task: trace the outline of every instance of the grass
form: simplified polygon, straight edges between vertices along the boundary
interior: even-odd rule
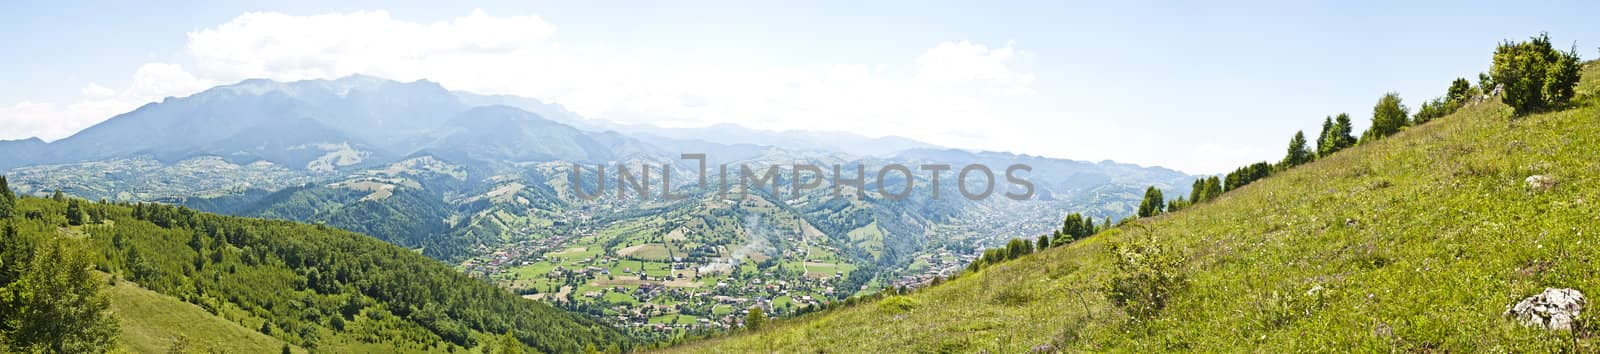
[[[670,259],[671,252],[666,245],[658,243],[649,243],[626,247],[616,253],[620,256],[650,261],[665,261]]]
[[[689,315],[681,315],[672,314],[668,315],[661,315],[650,318],[648,323],[655,324],[674,324],[683,325],[696,324],[700,318],[700,317]]]
[[[195,305],[145,289],[131,282],[118,281],[116,286],[107,288],[112,304],[112,309],[121,329],[118,345],[129,352],[150,353],[165,352],[172,348],[180,335],[185,336],[190,350],[197,352],[258,353],[276,353],[282,349],[284,342],[214,315]]]
[[[1500,315],[1508,306],[1547,287],[1576,288],[1592,297],[1600,293],[1600,200],[1600,86],[1600,65],[1586,64],[1579,106],[1558,112],[1511,118],[1507,107],[1497,102],[1471,105],[1454,114],[1270,177],[1183,211],[1148,219],[1065,246],[996,265],[882,305],[866,304],[774,323],[760,331],[704,340],[667,349],[688,352],[907,352],[1150,351],[1298,352],[1302,351],[1589,352],[1600,350],[1594,326],[1574,332],[1552,332],[1524,327]],[[1174,292],[1165,308],[1149,319],[1135,320],[1107,301],[1104,284],[1115,275],[1108,244],[1142,241],[1179,254],[1187,284]],[[1554,176],[1560,183],[1549,191],[1529,189],[1523,179],[1536,174]]]

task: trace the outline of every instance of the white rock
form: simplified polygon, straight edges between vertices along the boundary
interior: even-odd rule
[[[1528,188],[1540,190],[1549,190],[1557,184],[1557,181],[1554,177],[1546,175],[1533,175],[1525,178],[1525,183],[1527,184]]]
[[[1509,307],[1503,315],[1513,318],[1527,326],[1544,328],[1548,330],[1573,330],[1574,324],[1581,314],[1582,309],[1586,304],[1586,299],[1582,293],[1574,289],[1565,288],[1561,289],[1547,288],[1541,293],[1527,298]]]

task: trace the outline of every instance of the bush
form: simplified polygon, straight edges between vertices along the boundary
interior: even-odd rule
[[[749,309],[745,319],[745,328],[752,330],[759,330],[765,323],[767,319],[763,311],[760,307],[753,307]]]
[[[1172,295],[1187,284],[1187,278],[1182,274],[1183,262],[1182,256],[1165,249],[1149,240],[1141,240],[1125,244],[1113,243],[1108,247],[1115,258],[1116,275],[1106,286],[1108,299],[1136,320],[1150,319],[1159,314],[1166,306]]]
[[[878,303],[878,309],[883,312],[894,314],[901,313],[912,310],[920,305],[916,300],[905,296],[891,296],[886,298]]]
[[[1567,103],[1575,95],[1575,88],[1580,78],[1580,67],[1575,47],[1569,52],[1560,52],[1553,48],[1547,33],[1542,33],[1527,42],[1505,42],[1498,46],[1495,52],[1490,74],[1493,82],[1501,86],[1503,102],[1512,107],[1515,115],[1524,115],[1556,108]]]
[[[1409,110],[1403,103],[1397,92],[1391,92],[1384,95],[1375,106],[1371,126],[1363,137],[1363,141],[1371,141],[1397,133],[1410,123],[1408,118]]]

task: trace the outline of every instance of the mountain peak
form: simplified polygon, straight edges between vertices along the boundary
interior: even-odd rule
[[[45,143],[41,138],[37,137],[30,137],[25,139],[5,140],[0,140],[0,144],[22,144],[26,145],[41,144]]]
[[[246,79],[234,84],[217,87],[206,92],[218,90],[239,94],[261,95],[271,92],[280,92],[290,96],[297,96],[311,92],[323,92],[342,97],[354,91],[375,91],[390,87],[401,87],[431,91],[449,92],[441,84],[425,79],[421,79],[407,83],[376,76],[357,73],[333,79],[311,79],[291,81],[281,81],[265,78],[256,78]]]

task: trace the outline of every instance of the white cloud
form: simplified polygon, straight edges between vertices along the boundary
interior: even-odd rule
[[[1259,146],[1239,144],[1211,143],[1203,143],[1182,153],[1182,158],[1167,167],[1193,173],[1230,173],[1233,169],[1259,161],[1266,157],[1274,156],[1273,152],[1265,148]]]
[[[424,24],[395,20],[385,11],[360,12],[306,16],[294,16],[277,13],[246,13],[225,24],[188,34],[188,49],[198,63],[202,73],[229,81],[250,78],[271,78],[281,80],[296,80],[338,77],[356,73],[390,76],[394,74],[414,75],[418,65],[462,55],[495,55],[527,48],[537,44],[554,34],[556,28],[535,16],[492,17],[479,10],[447,22]]]
[[[137,69],[128,88],[119,92],[92,82],[80,90],[81,96],[77,101],[64,105],[47,102],[38,103],[25,101],[8,108],[0,108],[0,139],[14,139],[37,137],[51,141],[63,138],[118,114],[127,112],[143,104],[169,97],[191,95],[215,84],[211,81],[199,79],[185,71],[181,66],[165,63],[148,63]]]
[[[79,102],[63,107],[52,105],[30,106],[26,119],[59,118],[46,128],[13,129],[0,134],[35,134],[50,140],[166,95],[186,95],[216,84],[257,77],[279,80],[328,79],[359,73],[406,81],[426,78],[457,90],[522,95],[559,103],[589,118],[688,126],[730,122],[766,129],[848,130],[871,135],[903,135],[958,146],[982,146],[993,143],[972,126],[991,118],[990,95],[1032,95],[1034,76],[1024,68],[1030,55],[1007,42],[1002,48],[966,41],[937,43],[922,53],[906,53],[903,60],[880,63],[820,63],[805,65],[741,65],[736,68],[712,64],[673,64],[651,60],[654,54],[680,54],[667,52],[606,51],[606,43],[556,43],[556,27],[537,16],[492,16],[480,11],[446,21],[419,23],[395,19],[383,10],[303,16],[249,12],[221,25],[188,33],[187,53],[195,64],[192,69],[166,63],[151,63],[139,68],[130,87],[118,92],[90,83]],[[25,113],[15,108],[0,112],[0,119],[19,120]]]
[[[131,86],[121,94],[122,98],[129,100],[146,102],[168,97],[189,95],[205,89],[213,85],[211,80],[202,80],[191,74],[178,65],[165,63],[150,63],[142,66],[136,70]]]
[[[116,94],[116,92],[95,83],[91,83],[80,91],[85,98],[103,98],[112,96]]]
[[[1026,54],[1014,48],[1013,43],[1008,42],[1005,47],[991,49],[984,45],[962,41],[941,43],[916,59],[917,71],[916,78],[923,82],[946,85],[977,84],[989,92],[1011,95],[1030,95],[1035,92],[1030,87],[1036,77],[1031,73],[1015,71],[1013,66]]]

